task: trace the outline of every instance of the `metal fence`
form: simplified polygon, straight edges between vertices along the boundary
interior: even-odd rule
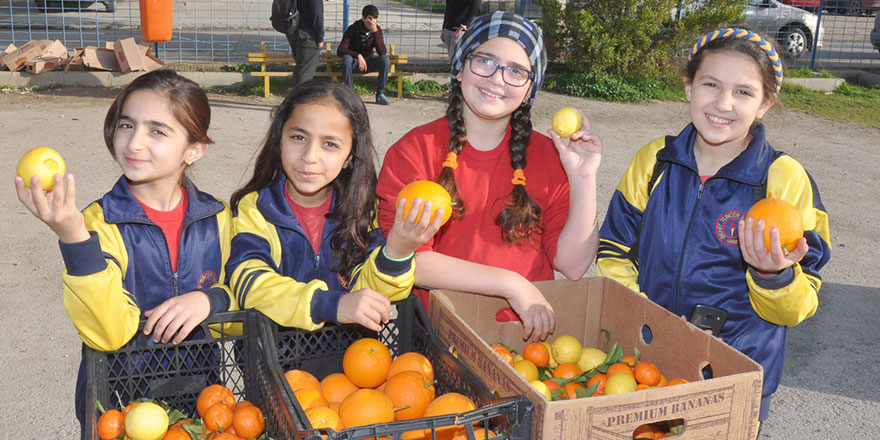
[[[785,63],[797,67],[832,68],[846,67],[871,69],[880,68],[880,53],[872,47],[869,35],[874,25],[874,3],[880,9],[880,0],[821,0],[822,8],[813,6],[814,13],[780,3],[774,0],[747,0],[745,25],[777,39],[781,48],[789,53]],[[178,0],[174,2],[173,37],[171,42],[156,44],[157,55],[167,62],[231,64],[245,62],[247,53],[258,51],[260,42],[266,41],[271,51],[288,51],[289,47],[285,37],[271,29],[269,20],[271,0]],[[18,45],[33,39],[59,39],[68,47],[103,46],[105,42],[130,37],[141,42],[139,2],[131,0],[108,0],[104,3],[85,0],[4,0],[0,2],[0,50],[10,43]],[[380,9],[379,22],[385,33],[386,42],[394,43],[398,53],[409,55],[412,63],[446,63],[446,52],[439,37],[442,28],[444,0],[324,0],[325,41],[337,45],[346,26],[360,17],[361,7],[373,3]],[[505,10],[522,13],[529,17],[540,17],[540,9],[529,0],[483,0],[483,11]],[[810,0],[784,0],[788,3],[810,4]],[[853,7],[850,2],[857,2],[861,7]]]

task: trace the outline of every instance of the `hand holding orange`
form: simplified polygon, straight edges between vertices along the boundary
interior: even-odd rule
[[[443,224],[445,224],[451,216],[452,212],[451,201],[451,197],[444,187],[435,182],[424,180],[419,180],[410,183],[402,188],[397,197],[395,204],[396,207],[402,199],[406,199],[404,210],[404,215],[408,215],[415,199],[419,198],[424,202],[432,202],[431,215],[431,221],[433,221],[438,209],[443,208]],[[421,218],[421,211],[416,220],[417,223]]]
[[[552,121],[552,127],[560,137],[567,138],[569,137],[581,128],[583,122],[581,114],[575,107],[563,107],[554,114]]]
[[[39,176],[41,181],[43,191],[51,191],[54,187],[54,176],[57,174],[65,175],[65,163],[61,155],[56,151],[47,147],[39,147],[26,152],[20,159],[17,165],[16,171],[17,175],[23,179],[24,183],[27,188],[31,188],[31,180],[33,176]]]
[[[756,224],[758,220],[763,220],[764,224],[764,241],[767,251],[771,250],[770,233],[771,228],[776,227],[779,232],[780,241],[783,248],[788,252],[790,252],[797,248],[798,241],[803,235],[803,220],[801,214],[795,206],[784,200],[776,198],[765,198],[755,203],[749,210],[745,217],[752,217]]]

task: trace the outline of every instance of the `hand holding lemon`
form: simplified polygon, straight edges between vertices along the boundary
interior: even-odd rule
[[[34,176],[39,176],[43,191],[51,191],[54,187],[54,176],[57,174],[65,175],[65,163],[61,155],[56,151],[47,147],[39,147],[26,152],[20,159],[17,165],[16,172],[18,176],[22,178],[26,187],[31,189],[31,181]]]
[[[560,137],[567,138],[569,137],[581,128],[583,122],[581,114],[575,107],[563,107],[554,114],[552,121],[552,127]]]

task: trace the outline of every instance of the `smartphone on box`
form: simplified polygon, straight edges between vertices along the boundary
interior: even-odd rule
[[[693,309],[689,321],[696,326],[704,330],[711,330],[713,335],[717,337],[720,336],[722,328],[728,317],[728,312],[723,309],[703,304],[696,304]]]

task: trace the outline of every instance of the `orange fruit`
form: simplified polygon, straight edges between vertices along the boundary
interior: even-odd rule
[[[340,405],[339,410],[339,415],[342,421],[343,425],[347,428],[378,423],[386,423],[393,422],[395,417],[393,404],[391,399],[383,393],[376,390],[364,388],[351,393]]]
[[[416,371],[401,371],[387,380],[384,392],[392,401],[395,410],[395,420],[407,420],[422,417],[429,404],[435,399],[435,388],[431,381],[421,373]],[[396,409],[405,407],[404,409]]]
[[[140,403],[141,402],[131,402],[124,408],[122,412],[123,416],[126,416],[130,411],[133,407]]]
[[[634,370],[634,377],[639,384],[644,384],[650,386],[656,386],[660,381],[660,370],[654,363],[646,361],[639,361]]]
[[[291,389],[295,391],[302,389],[312,389],[321,392],[322,390],[321,382],[313,375],[307,371],[294,369],[285,372],[285,376]]]
[[[576,390],[579,389],[585,389],[584,385],[574,382],[567,382],[564,387],[564,393],[568,399],[573,400],[578,398]]]
[[[363,338],[354,342],[347,348],[343,357],[343,369],[346,376],[357,386],[363,388],[374,388],[380,385],[386,380],[392,359],[390,351],[383,343],[374,338]]]
[[[492,431],[481,428],[474,428],[474,438],[477,440],[482,440],[488,438],[492,438],[499,435]],[[455,435],[451,440],[469,440],[466,430],[462,430]]]
[[[419,180],[410,183],[403,187],[398,194],[395,204],[395,207],[399,204],[400,200],[405,198],[406,200],[404,207],[404,216],[408,215],[414,201],[418,196],[424,203],[429,201],[432,203],[431,216],[431,221],[433,221],[438,209],[442,208],[444,210],[443,217],[443,224],[446,223],[452,214],[451,197],[449,193],[439,184],[435,182],[424,180]],[[421,211],[416,219],[417,223],[421,216]]]
[[[547,367],[550,360],[550,353],[546,346],[539,342],[532,342],[527,344],[523,350],[523,358],[532,362],[538,367]]]
[[[320,382],[322,394],[328,402],[340,402],[352,392],[359,388],[351,382],[343,373],[332,373],[327,376]]]
[[[329,428],[338,431],[344,429],[343,425],[339,416],[334,410],[326,407],[314,407],[304,411],[306,416],[314,429]]]
[[[402,371],[411,370],[421,372],[430,381],[434,381],[434,372],[433,367],[429,359],[425,356],[417,352],[408,352],[403,354],[402,354],[392,361],[388,373],[388,378]]]
[[[668,381],[666,377],[661,373],[660,375],[660,379],[657,385],[655,386],[660,387],[664,387],[668,385]]]
[[[633,440],[653,440],[659,432],[652,424],[646,424],[638,427],[633,431]]]
[[[511,352],[507,348],[500,344],[494,344],[489,346],[502,358],[503,362],[504,361],[512,366],[513,366],[513,356]]]
[[[610,365],[605,373],[609,378],[615,374],[620,372],[624,372],[633,377],[633,370],[628,364],[621,362]]]
[[[755,203],[748,211],[745,217],[752,217],[756,224],[759,219],[764,221],[764,239],[765,247],[769,252],[771,247],[770,236],[770,229],[775,226],[779,232],[780,243],[785,250],[789,252],[795,249],[800,238],[803,237],[803,219],[801,214],[795,206],[785,200],[774,198],[765,198]]]
[[[162,440],[191,440],[191,435],[178,425],[175,424],[170,427],[166,433],[162,438]]]
[[[217,403],[207,409],[203,417],[204,425],[207,429],[212,431],[227,430],[232,426],[234,413],[232,407],[223,403]]]
[[[296,398],[303,410],[313,407],[320,406],[327,407],[329,404],[325,398],[320,393],[320,392],[313,389],[301,389],[294,392]]]
[[[100,439],[105,440],[114,439],[124,432],[125,418],[121,411],[115,409],[111,409],[104,412],[99,418],[97,424],[97,432]]]
[[[635,366],[635,360],[634,356],[630,356],[628,355],[622,357],[621,362],[626,364],[631,367],[631,368]]]
[[[341,404],[341,402],[329,402],[328,407],[338,414],[338,410]]]
[[[645,390],[651,388],[651,386],[641,383],[637,383],[637,391]]]
[[[263,412],[259,407],[252,405],[243,405],[234,409],[233,416],[233,426],[235,433],[241,437],[248,439],[259,437],[263,432],[265,428],[265,418]]]
[[[554,369],[553,374],[553,378],[558,378],[569,379],[582,373],[579,367],[574,363],[562,363]]]
[[[684,379],[680,378],[675,378],[669,381],[667,386],[672,386],[677,385],[684,384],[688,383],[688,381]]]
[[[469,398],[461,394],[452,392],[444,394],[436,398],[428,407],[425,412],[424,417],[431,417],[435,416],[461,413],[474,410],[477,408],[476,404]],[[435,430],[437,440],[450,440],[460,431],[465,427],[458,425],[439,428]],[[425,438],[431,438],[431,429],[424,430]]]
[[[197,411],[200,417],[204,419],[206,411],[212,406],[218,403],[223,403],[227,405],[232,409],[236,403],[233,393],[229,389],[222,385],[218,384],[213,384],[203,389],[200,394],[197,400]]]
[[[65,163],[61,155],[56,151],[47,147],[39,147],[30,150],[21,157],[17,165],[16,174],[23,179],[24,183],[27,188],[31,188],[31,180],[33,176],[39,176],[41,181],[42,190],[47,191],[53,190],[54,186],[54,176],[57,174],[65,175]]]
[[[553,380],[549,379],[542,381],[548,388],[551,394],[552,395],[554,391],[561,389],[562,389],[562,386],[557,382]],[[565,393],[561,394],[557,399],[564,399],[565,397]]]
[[[230,432],[223,432],[221,433],[215,433],[207,438],[211,440],[242,440],[242,438],[237,435]]]
[[[587,384],[588,389],[594,384],[599,383],[598,387],[595,391],[604,393],[605,385],[607,381],[607,374],[603,373],[599,373],[590,378]]]

